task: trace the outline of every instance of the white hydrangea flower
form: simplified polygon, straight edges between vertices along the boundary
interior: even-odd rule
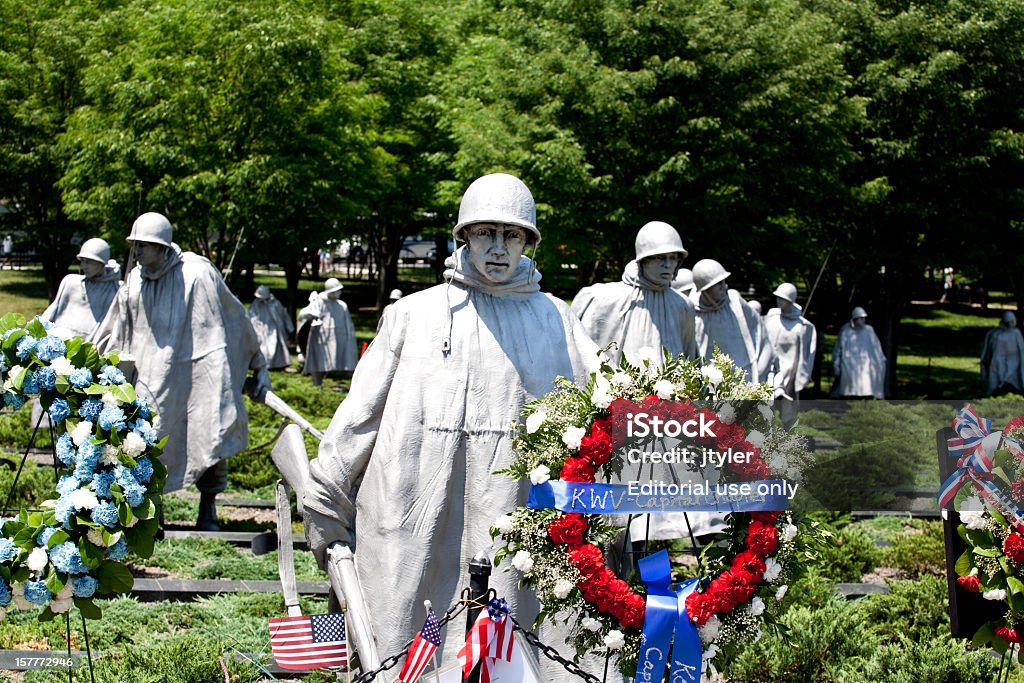
[[[553,591],[557,599],[565,599],[575,587],[573,583],[563,578],[559,578],[556,582],[553,588]]]
[[[146,448],[146,441],[133,431],[127,433],[121,447],[124,452],[130,457],[135,458],[142,454]]]
[[[69,495],[69,501],[76,510],[90,510],[96,507],[100,503],[95,493],[87,488],[78,488]]]
[[[500,516],[495,520],[494,525],[502,535],[508,535],[513,529],[513,518],[510,514],[505,514]]]
[[[118,399],[110,392],[106,392],[101,396],[101,400],[106,407],[117,407],[120,403]]]
[[[987,600],[998,601],[1006,601],[1006,591],[1003,589],[994,589],[984,592],[982,595],[983,598]]]
[[[780,586],[776,592],[775,597],[776,601],[781,602],[786,594],[788,590],[788,584],[783,584],[785,585]]]
[[[633,385],[632,379],[630,375],[620,370],[615,372],[611,377],[610,380],[611,385],[621,390],[628,388]]]
[[[636,358],[643,363],[652,363],[659,358],[658,352],[653,347],[647,346],[639,348],[636,354]]]
[[[764,575],[764,580],[768,583],[772,583],[778,578],[782,570],[782,564],[772,558],[765,558],[766,569]]]
[[[98,547],[106,547],[105,543],[102,536],[102,532],[96,529],[90,529],[87,535],[89,542]]]
[[[760,616],[765,610],[765,604],[762,598],[756,595],[752,600],[750,605],[748,609],[751,615],[755,617]]]
[[[604,645],[610,650],[615,651],[621,649],[625,643],[625,638],[623,632],[616,629],[612,629],[604,636]]]
[[[718,411],[718,417],[724,424],[731,424],[735,422],[736,418],[736,412],[734,407],[728,403],[724,403]]]
[[[532,484],[539,485],[547,482],[550,478],[550,468],[546,465],[541,465],[530,471],[529,475]]]
[[[57,594],[56,597],[57,599],[62,600],[67,599],[73,596],[74,589],[73,585],[70,581],[65,584]]]
[[[75,370],[75,366],[64,356],[53,359],[50,363],[50,368],[57,374],[63,376],[68,376]]]
[[[767,422],[771,422],[773,416],[770,403],[758,403],[757,408],[761,415]]]
[[[103,448],[100,463],[107,466],[115,466],[121,463],[117,455],[118,451],[116,447],[106,443]],[[133,431],[130,435],[134,435]]]
[[[73,598],[68,598],[51,600],[49,606],[51,611],[56,614],[61,614],[68,611],[73,603]]]
[[[591,617],[586,617],[581,621],[581,625],[583,629],[592,632],[596,632],[602,629],[602,622],[598,620]]]
[[[596,407],[603,410],[608,408],[614,399],[615,398],[608,390],[610,387],[605,383],[598,383],[595,388],[591,397],[591,401],[594,405]]]
[[[713,641],[718,637],[721,625],[721,622],[717,615],[712,615],[707,621],[704,626],[699,627],[698,629],[700,637],[702,643],[709,643]]]
[[[782,530],[781,537],[783,541],[787,542],[792,541],[796,537],[798,533],[798,529],[795,525],[787,523]]]
[[[80,446],[88,440],[92,435],[94,426],[92,422],[84,420],[77,424],[71,434],[73,442],[76,446]]]
[[[27,567],[33,572],[41,572],[47,565],[49,561],[48,555],[45,549],[40,547],[35,547],[29,554],[27,560]]]
[[[35,605],[27,600],[24,596],[24,585],[20,589],[12,591],[12,603],[20,610],[31,610],[35,609]]]
[[[534,566],[534,561],[529,552],[521,550],[516,553],[511,562],[513,566],[524,574],[529,574]]]
[[[133,527],[139,522],[139,518],[138,517],[133,515],[128,523],[124,525],[125,527],[129,528]]]
[[[578,450],[581,444],[581,440],[586,434],[586,430],[581,427],[571,426],[566,428],[562,435],[562,440],[566,447],[572,450]]]
[[[760,448],[764,445],[765,438],[764,434],[757,430],[753,430],[748,434],[746,439],[750,444],[756,448]]]
[[[660,399],[665,400],[671,399],[675,389],[673,383],[666,379],[662,379],[655,383],[653,387],[654,392]]]
[[[527,433],[532,434],[537,432],[547,418],[547,413],[543,410],[538,410],[526,418],[526,425]]]
[[[710,385],[716,386],[724,380],[724,374],[720,369],[712,365],[706,365],[701,368],[701,373]]]

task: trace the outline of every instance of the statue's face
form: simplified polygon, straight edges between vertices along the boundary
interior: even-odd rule
[[[137,261],[144,267],[150,270],[155,270],[162,266],[166,258],[166,254],[167,248],[162,245],[149,242],[135,241],[135,252]]]
[[[701,299],[704,303],[714,305],[719,304],[727,298],[728,286],[726,281],[722,281],[704,290],[701,294]]]
[[[106,265],[91,259],[81,258],[83,259],[79,259],[80,268],[86,279],[93,279],[101,275],[104,271]]]
[[[864,328],[866,324],[866,318],[862,317],[852,319],[852,324],[853,328],[858,330]]]
[[[527,245],[528,234],[525,229],[512,225],[489,223],[477,223],[466,228],[466,237],[471,261],[478,271],[485,279],[497,283],[505,282],[511,278]]]
[[[776,297],[777,305],[780,310],[784,313],[787,313],[791,311],[793,307],[793,303],[787,299],[780,297]]]
[[[338,290],[327,293],[327,298],[333,300],[337,300],[341,298],[343,290]]]
[[[653,256],[642,259],[639,264],[641,272],[646,279],[651,281],[658,285],[667,287],[671,285],[679,266],[679,253],[666,254]]]

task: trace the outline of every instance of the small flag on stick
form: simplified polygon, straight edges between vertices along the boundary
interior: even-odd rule
[[[294,670],[310,670],[314,669],[345,666],[347,662],[347,653],[344,616],[341,612],[325,614],[275,618],[269,619],[272,652],[276,661],[282,668]]]
[[[488,605],[486,610],[482,611],[466,636],[466,642],[458,654],[457,659],[463,671],[463,677],[467,679],[478,661],[481,662],[480,683],[490,683],[491,677],[490,667],[493,660],[498,659],[511,662],[514,650],[514,633],[508,616],[510,612],[507,602],[503,599],[494,598]]]
[[[399,675],[400,683],[416,683],[440,644],[440,634],[438,620],[434,611],[429,608],[427,617],[423,626],[411,645],[404,664]]]

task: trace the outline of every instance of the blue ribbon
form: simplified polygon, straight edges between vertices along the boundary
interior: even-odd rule
[[[663,679],[666,668],[670,669],[670,680],[674,683],[699,683],[701,677],[702,647],[696,626],[691,622],[685,608],[686,597],[697,587],[697,579],[690,579],[674,591],[671,587],[671,569],[667,550],[639,559],[641,578],[647,585],[646,613],[637,668],[634,683],[660,683]]]
[[[705,495],[674,495],[667,493],[640,493],[639,488],[647,484],[617,484],[553,481],[531,485],[526,507],[534,509],[556,509],[566,512],[594,514],[630,514],[702,511],[709,512],[747,512],[784,510],[789,508],[789,498],[785,493],[757,494],[759,487],[769,487],[762,490],[778,492],[784,490],[786,482],[782,480],[762,480],[747,482],[738,482],[734,485],[750,485],[751,494],[719,495],[713,492],[715,485],[711,485],[712,493]]]

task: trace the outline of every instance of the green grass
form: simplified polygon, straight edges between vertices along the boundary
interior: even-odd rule
[[[24,270],[0,270],[0,315],[12,312],[20,313],[27,318],[42,313],[49,304],[49,300],[41,268],[33,268]]]

